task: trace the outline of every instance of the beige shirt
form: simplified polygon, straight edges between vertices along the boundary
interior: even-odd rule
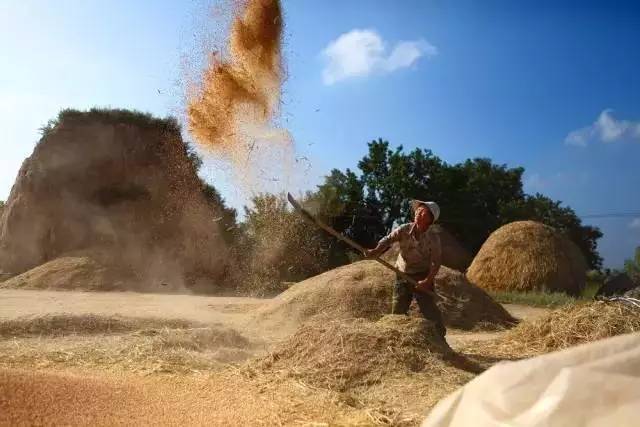
[[[420,233],[414,223],[408,223],[395,228],[390,234],[380,240],[379,244],[385,249],[391,246],[393,243],[398,242],[400,251],[396,263],[396,267],[402,271],[409,274],[427,273],[433,269],[437,273],[440,267],[441,261],[441,247],[439,235],[431,228],[424,233]]]

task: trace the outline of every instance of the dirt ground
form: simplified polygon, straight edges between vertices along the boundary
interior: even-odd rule
[[[287,335],[285,331],[266,331],[252,320],[252,314],[265,300],[237,297],[213,297],[192,295],[45,291],[25,290],[0,290],[0,322],[5,323],[22,319],[61,315],[82,319],[86,315],[100,318],[160,319],[193,323],[194,329],[147,329],[131,334],[102,333],[96,329],[89,335],[74,333],[61,337],[30,335],[7,337],[0,344],[0,425],[116,425],[121,424],[206,425],[415,425],[425,416],[424,411],[450,392],[455,385],[431,389],[422,383],[398,385],[398,393],[418,393],[419,399],[399,399],[406,402],[391,408],[373,400],[361,401],[357,393],[341,393],[315,388],[291,378],[266,378],[235,363],[267,353],[272,346]],[[447,340],[455,350],[470,341],[496,337],[500,332],[469,332],[449,330]],[[200,348],[197,338],[205,331],[209,337],[225,335],[225,354],[214,348]],[[505,305],[507,309],[518,318],[532,319],[544,314],[547,310],[515,305]],[[153,360],[160,351],[163,362]],[[189,370],[179,369],[183,365],[191,366]]]

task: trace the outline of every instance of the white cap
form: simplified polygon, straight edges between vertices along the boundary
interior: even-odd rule
[[[440,215],[440,209],[437,203],[432,201],[411,200],[412,211],[413,209],[414,213],[416,209],[421,206],[425,206],[429,209],[432,214],[434,223],[437,221]]]

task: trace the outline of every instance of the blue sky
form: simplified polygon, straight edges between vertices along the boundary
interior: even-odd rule
[[[449,163],[472,157],[490,157],[496,162],[525,167],[525,189],[564,201],[582,215],[639,211],[640,160],[640,49],[640,8],[631,2],[589,2],[431,1],[288,1],[283,2],[286,26],[285,54],[289,76],[284,89],[283,124],[292,132],[299,156],[307,156],[314,166],[297,186],[311,187],[331,168],[353,168],[366,151],[366,142],[381,136],[397,146],[429,148]],[[0,114],[0,199],[6,199],[23,158],[29,155],[38,137],[37,129],[64,107],[108,106],[134,108],[160,115],[182,114],[184,63],[198,62],[204,46],[221,37],[209,17],[207,1],[55,1],[8,1],[0,3]],[[621,218],[586,218],[585,222],[601,227],[605,235],[598,246],[607,266],[619,266],[640,242],[640,215]],[[243,201],[227,174],[218,172],[209,162],[205,174],[233,204]]]

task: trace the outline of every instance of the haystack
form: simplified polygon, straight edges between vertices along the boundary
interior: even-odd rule
[[[30,157],[24,161],[0,219],[0,271],[18,274],[71,252],[98,247],[111,256],[110,261],[136,271],[140,276],[153,281],[183,282],[214,281],[225,259],[224,246],[214,219],[219,216],[219,208],[205,198],[202,184],[182,138],[177,122],[172,119],[157,119],[145,114],[120,110],[92,110],[88,112],[65,110],[46,130]]]
[[[104,291],[134,289],[139,285],[134,282],[134,276],[127,276],[117,269],[110,268],[89,256],[68,256],[52,260],[0,283],[0,288],[9,289],[39,289]]]
[[[361,261],[329,271],[296,284],[275,298],[260,311],[257,318],[259,322],[277,323],[285,327],[297,328],[302,322],[321,317],[335,319],[364,318],[375,321],[391,311],[391,299],[393,285],[396,279],[394,273],[374,261]],[[449,326],[467,329],[490,326],[491,328],[509,326],[513,323],[513,318],[486,293],[468,282],[462,273],[443,266],[436,278],[436,292],[442,296],[437,302],[444,315],[445,323]]]
[[[451,355],[452,351],[443,339],[439,337],[431,323],[423,319],[411,318],[406,316],[388,315],[375,322],[371,322],[364,319],[352,319],[344,321],[314,322],[301,327],[293,336],[284,342],[269,356],[261,361],[258,366],[262,369],[272,371],[282,371],[309,384],[334,390],[343,391],[359,386],[373,384],[390,375],[399,375],[426,370],[443,370],[442,358]]]
[[[610,337],[629,333],[640,332],[640,309],[624,302],[610,302],[598,301],[573,305],[557,309],[536,320],[523,322],[503,335],[500,339],[493,343],[483,343],[482,346],[509,357],[520,357],[534,355],[559,350],[585,343],[591,342]]]
[[[585,285],[586,263],[578,247],[554,229],[543,224],[531,221],[520,221],[505,225],[491,234],[480,250],[467,272],[467,276],[471,282],[484,289],[491,290],[540,291],[563,292],[573,295],[578,295]]]
[[[464,272],[469,266],[473,259],[472,253],[461,245],[459,241],[450,233],[440,225],[433,225],[430,230],[438,235],[440,239],[442,251],[442,265],[452,269]],[[395,243],[390,249],[386,251],[382,258],[388,262],[395,263],[399,253],[399,246]]]

